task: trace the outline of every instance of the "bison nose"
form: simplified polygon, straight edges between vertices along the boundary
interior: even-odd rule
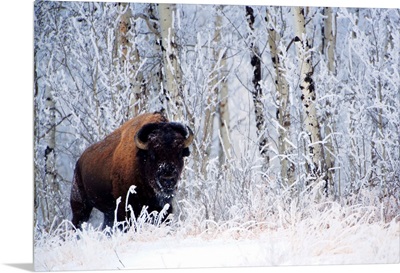
[[[160,177],[160,179],[162,183],[162,185],[169,188],[170,187],[174,187],[176,183],[176,179],[177,180],[175,175],[164,175]]]
[[[165,191],[172,191],[174,190],[178,180],[179,174],[178,170],[172,166],[170,165],[165,164],[160,167],[158,172],[157,175],[159,183],[159,186]]]
[[[172,171],[170,172],[161,174],[159,178],[161,184],[164,189],[168,191],[169,190],[174,190],[177,182],[177,173],[176,171]]]

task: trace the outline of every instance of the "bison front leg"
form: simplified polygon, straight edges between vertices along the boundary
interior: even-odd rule
[[[107,227],[112,229],[117,228],[122,231],[127,231],[129,225],[127,222],[127,214],[125,208],[125,200],[121,200],[123,201],[117,201],[116,203],[117,207],[112,210],[105,211],[104,214],[104,219],[102,228],[106,230]]]

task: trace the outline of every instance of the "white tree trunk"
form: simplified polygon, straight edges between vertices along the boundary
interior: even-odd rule
[[[117,44],[116,48],[121,50],[120,54],[118,54],[119,58],[120,66],[123,72],[128,76],[131,92],[130,109],[131,115],[136,116],[145,108],[144,102],[146,99],[145,88],[143,82],[143,74],[140,70],[140,55],[135,43],[135,36],[136,34],[135,27],[132,23],[133,15],[128,3],[120,3],[122,14],[120,15],[116,38]]]
[[[320,127],[317,116],[316,105],[315,106],[316,99],[315,86],[312,78],[313,74],[313,70],[310,47],[306,32],[305,23],[304,8],[300,7],[293,7],[293,11],[295,30],[295,34],[296,36],[294,40],[296,45],[300,74],[300,82],[299,86],[302,93],[301,98],[303,106],[304,115],[305,117],[303,122],[306,130],[309,136],[309,153],[312,163],[309,167],[311,176],[314,176],[317,181],[321,179],[326,180],[326,172],[324,150],[321,141]]]
[[[230,118],[228,100],[229,96],[227,80],[226,77],[227,77],[226,48],[221,48],[219,47],[221,40],[222,17],[218,12],[216,16],[215,30],[214,43],[216,48],[214,48],[214,57],[216,61],[215,69],[216,69],[215,73],[217,74],[214,78],[213,84],[220,87],[216,89],[219,91],[219,130],[221,137],[220,143],[219,156],[220,164],[223,164],[226,158],[230,157],[231,146],[229,133],[230,131],[230,126],[229,124]],[[223,6],[221,6],[216,9],[223,9]],[[221,69],[217,69],[218,66]]]
[[[324,52],[326,52],[326,57],[328,66],[328,70],[332,73],[335,74],[335,57],[334,53],[335,51],[336,41],[334,33],[334,28],[333,28],[335,20],[334,21],[333,11],[331,7],[327,7],[325,8],[324,9],[324,14],[326,17],[324,20]]]
[[[118,26],[117,38],[118,40],[118,47],[121,48],[121,56],[120,58],[121,62],[129,62],[131,61],[130,54],[132,49],[132,45],[130,41],[130,37],[129,30],[130,32],[132,26],[131,23],[132,13],[128,3],[121,3],[121,8],[123,13],[121,14]]]
[[[148,91],[147,92],[149,95],[153,93],[159,96],[159,100],[165,109],[165,102],[163,86],[163,63],[162,59],[156,61],[157,65],[154,65],[154,68],[145,79]],[[147,10],[147,14],[144,18],[148,27],[156,37],[156,41],[153,45],[153,49],[148,49],[153,52],[161,52],[163,57],[162,43],[161,39],[162,40],[159,28],[159,25],[153,22],[157,16],[157,10],[158,12],[157,4],[150,3]]]
[[[45,106],[47,118],[48,118],[47,123],[48,128],[46,129],[47,131],[44,136],[46,147],[44,153],[44,180],[44,186],[46,194],[41,194],[41,200],[45,207],[43,216],[46,221],[52,222],[57,215],[56,208],[53,204],[57,201],[55,196],[58,196],[59,190],[59,186],[56,180],[56,153],[55,155],[56,138],[55,102],[51,93],[50,87],[46,86],[44,95],[45,99]]]
[[[230,118],[228,100],[229,94],[228,90],[228,86],[225,78],[221,83],[219,95],[220,96],[219,109],[220,112],[219,129],[221,135],[220,150],[220,162],[222,163],[224,158],[230,159],[230,156],[231,145],[230,140],[230,124],[229,126]],[[221,65],[225,66],[227,61],[223,60]],[[225,75],[221,77],[225,77]]]
[[[281,157],[281,174],[283,181],[290,185],[294,183],[295,179],[294,172],[294,166],[287,158],[288,154],[290,154],[292,149],[290,145],[288,145],[287,141],[290,137],[290,128],[291,120],[290,122],[289,93],[289,86],[284,71],[283,66],[282,53],[279,48],[279,43],[281,38],[279,33],[277,33],[274,27],[277,23],[272,21],[272,19],[269,13],[269,7],[266,10],[266,21],[268,24],[267,28],[268,32],[268,42],[270,50],[271,58],[275,72],[276,102],[278,106],[276,116],[278,120],[279,126],[278,130],[279,134],[278,139],[278,151]]]
[[[325,7],[324,10],[324,14],[326,18],[324,20],[324,39],[323,46],[322,50],[326,57],[328,69],[331,74],[334,75],[336,74],[335,63],[335,51],[336,41],[333,27],[335,22],[334,20],[333,11],[331,7]],[[327,173],[330,184],[330,189],[332,194],[334,179],[333,173],[334,163],[335,165],[333,154],[333,140],[332,135],[334,126],[335,126],[331,111],[332,106],[329,97],[326,101],[326,112],[325,110],[326,121],[324,124],[325,138],[327,138],[326,146],[329,151],[325,153],[326,164],[328,173]]]
[[[182,89],[182,74],[179,62],[177,39],[175,33],[174,20],[174,16],[176,16],[176,4],[158,4],[159,20],[163,56],[164,88],[170,103],[167,103],[167,113],[169,112],[173,119],[179,119],[182,115],[183,105],[181,97]]]
[[[266,123],[264,113],[264,105],[261,100],[263,95],[260,83],[261,79],[261,55],[260,51],[258,47],[255,43],[254,30],[254,23],[255,19],[253,10],[250,6],[246,6],[246,15],[250,32],[249,34],[250,48],[250,60],[253,70],[253,79],[252,77],[253,88],[252,95],[253,99],[255,116],[256,124],[256,131],[258,139],[258,145],[261,156],[264,158],[265,163],[264,170],[266,170],[269,165],[269,157],[267,149],[268,141],[266,133]]]

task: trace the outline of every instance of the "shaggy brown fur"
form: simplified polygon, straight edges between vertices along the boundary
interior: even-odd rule
[[[188,147],[193,139],[193,132],[188,128],[179,123],[169,122],[161,113],[148,113],[136,117],[128,121],[100,142],[94,144],[85,150],[76,164],[71,194],[71,205],[73,216],[72,223],[79,229],[82,223],[88,221],[91,212],[94,207],[104,213],[104,220],[103,227],[113,226],[117,199],[121,196],[121,202],[118,207],[117,216],[117,221],[122,221],[132,216],[125,209],[126,196],[130,186],[135,185],[136,194],[130,195],[128,202],[132,207],[134,213],[137,217],[144,206],[148,206],[148,212],[155,210],[160,211],[167,203],[171,205],[172,200],[183,166],[183,157],[189,155]]]

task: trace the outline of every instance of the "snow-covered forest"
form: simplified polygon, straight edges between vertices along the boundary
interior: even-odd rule
[[[229,239],[248,244],[252,240],[270,245],[259,252],[265,254],[261,259],[238,260],[234,265],[258,265],[331,263],[399,262],[400,168],[400,10],[392,9],[166,4],[136,3],[36,1],[34,9],[34,104],[35,262],[39,270],[78,269],[146,267],[142,264],[128,263],[115,250],[128,249],[127,243],[156,245],[174,238],[199,244],[198,240]],[[87,230],[80,231],[80,240],[71,234],[69,197],[75,163],[85,148],[102,139],[129,119],[141,113],[164,110],[170,120],[182,122],[193,129],[195,138],[179,184],[172,224],[149,225],[153,212],[145,213],[136,219],[140,229],[108,238],[98,228],[103,216],[94,213]],[[114,260],[96,260],[70,251],[77,244],[89,245],[96,250],[105,245],[102,258],[112,256]],[[231,258],[225,262],[208,266],[229,265]],[[374,242],[365,247],[365,237]],[[232,246],[224,242],[225,250]]]

